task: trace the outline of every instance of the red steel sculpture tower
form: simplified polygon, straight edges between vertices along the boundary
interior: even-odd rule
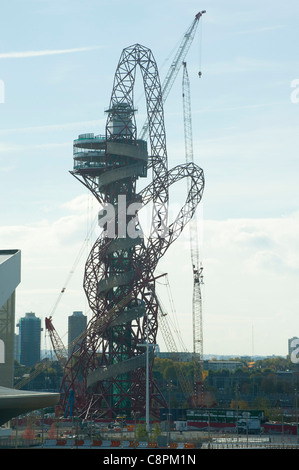
[[[168,170],[162,94],[157,66],[151,51],[142,45],[136,44],[123,50],[116,70],[104,137],[91,134],[80,135],[74,142],[74,166],[71,173],[92,192],[102,207],[98,220],[104,230],[93,246],[86,263],[84,278],[84,289],[93,315],[83,335],[66,364],[62,386],[62,406],[66,409],[69,398],[73,397],[74,414],[86,418],[94,413],[102,417],[144,415],[146,398],[146,367],[147,363],[150,412],[153,416],[160,406],[168,406],[153,379],[152,370],[158,325],[158,304],[155,291],[156,270],[157,264],[168,248],[179,236],[187,222],[191,219],[202,196],[204,185],[203,170],[191,161]],[[146,100],[149,142],[137,138],[133,92],[137,65],[141,70]],[[168,222],[169,187],[183,178],[190,178],[189,191],[185,202],[173,223]],[[145,239],[138,218],[138,211],[149,203],[153,204],[150,235]],[[149,171],[153,172],[151,182],[137,193],[135,184],[139,178],[146,177]],[[145,344],[150,345],[147,362]]]

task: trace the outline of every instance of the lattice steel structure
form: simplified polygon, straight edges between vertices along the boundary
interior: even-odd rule
[[[164,398],[156,386],[152,374],[152,367],[158,327],[158,305],[155,292],[155,272],[158,262],[192,217],[201,198],[204,186],[203,171],[191,161],[168,170],[162,94],[157,66],[151,51],[142,45],[136,44],[123,50],[116,71],[107,120],[105,136],[81,135],[74,143],[74,167],[71,173],[91,191],[103,208],[98,219],[104,230],[93,246],[86,263],[84,279],[84,288],[93,316],[84,335],[80,339],[80,346],[71,356],[66,365],[62,388],[62,404],[65,408],[70,393],[74,394],[74,413],[85,418],[94,413],[103,417],[126,416],[145,413],[146,381],[146,356],[144,344],[153,344],[149,354],[149,379],[150,411],[153,416],[160,406],[167,406]],[[133,93],[137,66],[141,70],[146,100],[149,136],[149,150],[146,141],[137,138]],[[173,223],[168,223],[169,186],[186,177],[190,179],[189,191],[184,205]],[[152,221],[149,237],[145,240],[138,218],[138,209],[152,202]],[[147,176],[149,169],[152,173],[152,181],[137,194],[136,190],[136,180]]]
[[[194,406],[197,407],[201,405],[200,396],[203,397],[203,381],[202,377],[203,355],[203,336],[202,313],[202,297],[201,286],[203,283],[203,268],[200,261],[197,226],[196,221],[190,224],[190,238],[191,258],[193,274],[193,296],[192,307],[193,329],[193,344],[194,366]],[[190,84],[186,62],[184,62],[182,86],[183,98],[184,122],[185,146],[185,154],[186,162],[194,162],[193,148],[192,123]],[[189,190],[189,182],[187,179],[187,185]]]

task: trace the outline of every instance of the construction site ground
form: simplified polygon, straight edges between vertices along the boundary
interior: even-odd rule
[[[40,428],[36,428],[32,439],[24,439],[25,427],[22,426],[17,429],[12,430],[10,437],[0,439],[0,448],[22,448],[26,447],[51,448],[88,448],[117,449],[132,448],[141,449],[150,448],[173,449],[231,449],[246,448],[250,449],[259,448],[295,448],[299,449],[299,441],[298,436],[292,435],[277,434],[259,435],[238,435],[235,433],[229,433],[193,430],[163,432],[157,440],[151,437],[148,441],[144,440],[137,441],[134,430],[130,432],[105,428],[100,433],[96,433],[91,429],[84,432],[74,432],[74,428],[68,426],[64,427],[58,427],[56,436],[49,436],[49,427],[45,426]]]

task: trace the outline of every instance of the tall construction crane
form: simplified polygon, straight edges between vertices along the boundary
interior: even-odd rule
[[[201,286],[203,283],[203,268],[200,262],[198,238],[197,226],[196,222],[191,221],[189,225],[190,229],[190,236],[191,258],[193,274],[193,291],[192,308],[193,330],[193,347],[194,363],[195,367],[194,372],[195,394],[199,403],[199,388],[202,387],[202,375],[201,366],[203,359],[203,339],[202,316],[202,299]],[[193,147],[192,124],[191,108],[190,85],[186,62],[183,62],[183,69],[182,91],[183,99],[184,128],[185,144],[185,155],[187,163],[194,162]],[[187,179],[188,191],[189,191],[190,182]]]
[[[52,318],[50,317],[45,319],[46,330],[49,332],[50,338],[52,345],[54,351],[57,357],[57,359],[63,370],[65,366],[67,361],[68,355],[67,350],[62,341],[52,322]]]
[[[165,102],[176,78],[188,52],[195,35],[199,21],[202,15],[206,13],[206,9],[197,13],[194,19],[189,27],[185,33],[181,42],[178,48],[174,58],[164,80],[161,85],[162,97],[162,102]],[[146,121],[143,127],[139,138],[142,139],[144,138],[148,130],[148,122]]]
[[[46,329],[49,333],[53,349],[55,353],[60,366],[63,371],[65,367],[67,362],[67,350],[62,341],[52,322],[52,317],[50,317],[45,319],[45,323]],[[30,382],[45,370],[50,367],[52,362],[48,359],[45,359],[36,366],[34,370],[30,375],[25,377],[18,382],[17,383],[14,388],[16,389],[20,389]]]

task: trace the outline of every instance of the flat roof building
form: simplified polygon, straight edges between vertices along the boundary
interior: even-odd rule
[[[41,338],[41,319],[36,317],[34,312],[25,313],[25,317],[22,317],[19,321],[19,337],[20,359],[20,364],[28,366],[33,366],[40,362]]]
[[[14,379],[14,362],[15,350],[14,346],[15,330],[15,291],[21,280],[21,254],[20,250],[0,250],[0,426],[8,422],[10,419],[26,412],[54,405],[58,403],[61,394],[53,393],[42,393],[16,390],[12,388]]]
[[[72,316],[68,316],[68,353],[69,355],[73,352],[74,348],[78,348],[80,344],[81,343],[75,344],[75,340],[80,337],[80,336],[84,331],[86,329],[87,323],[87,316],[83,315],[83,311],[74,311]]]

